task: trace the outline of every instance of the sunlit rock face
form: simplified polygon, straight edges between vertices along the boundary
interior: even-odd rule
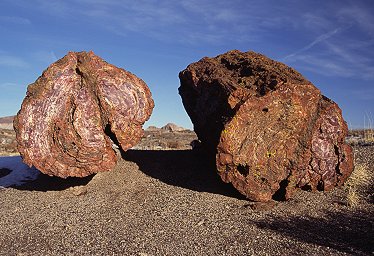
[[[205,149],[216,155],[217,170],[223,181],[230,183],[240,192],[250,199],[256,201],[267,201],[273,199],[289,199],[297,188],[309,190],[328,190],[343,183],[353,170],[353,158],[351,146],[344,143],[348,128],[342,117],[341,111],[335,103],[321,94],[320,90],[296,71],[282,63],[274,61],[263,55],[253,52],[242,52],[234,50],[213,58],[206,57],[195,63],[191,64],[179,74],[181,85],[179,90],[184,106],[194,125],[194,129]]]
[[[63,177],[73,176],[82,177],[99,172],[112,170],[116,163],[116,155],[112,147],[113,141],[118,144],[124,150],[131,148],[139,141],[143,134],[142,125],[150,117],[154,104],[148,87],[143,81],[131,73],[106,62],[92,52],[69,52],[66,56],[50,65],[36,81],[28,87],[27,95],[14,121],[14,127],[17,135],[18,149],[25,163],[38,169],[45,174]]]

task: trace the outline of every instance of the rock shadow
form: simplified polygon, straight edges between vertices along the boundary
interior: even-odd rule
[[[0,187],[9,188],[14,188],[19,190],[40,191],[46,192],[47,191],[59,191],[64,190],[68,188],[76,186],[85,185],[95,176],[93,175],[82,178],[71,177],[64,179],[57,177],[49,176],[42,173],[38,170],[34,168],[30,168],[22,162],[22,158],[19,156],[9,156],[7,157],[0,157],[0,168],[1,172],[0,179]]]
[[[12,171],[6,168],[1,168],[0,171],[0,178],[1,178],[5,176],[6,176],[12,172]]]
[[[374,252],[374,245],[373,241],[374,235],[374,215],[368,210],[363,211],[335,212],[327,212],[325,216],[316,218],[308,216],[301,216],[269,219],[254,222],[259,228],[271,230],[306,243],[329,247],[345,253],[359,255],[372,255]]]
[[[82,186],[86,185],[91,181],[95,174],[83,178],[77,177],[69,177],[65,179],[57,177],[51,176],[46,175],[42,173],[40,173],[37,179],[25,183],[20,185],[10,187],[20,190],[37,191],[44,191],[42,192],[51,191],[61,191],[73,187],[78,186]]]
[[[135,162],[139,167],[142,172],[167,184],[184,188],[200,192],[207,192],[236,198],[246,200],[246,198],[233,188],[231,184],[224,183],[216,172],[217,172],[214,162],[210,161],[203,155],[191,150],[129,150],[122,153],[122,157],[127,160]]]

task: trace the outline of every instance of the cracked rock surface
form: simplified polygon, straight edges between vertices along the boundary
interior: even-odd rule
[[[14,121],[14,126],[16,133],[18,148],[24,162],[30,166],[34,166],[42,172],[46,174],[65,178],[69,176],[82,177],[99,172],[112,170],[117,161],[115,152],[112,148],[113,141],[126,151],[139,141],[143,134],[142,125],[150,117],[154,104],[148,87],[143,81],[131,73],[106,62],[92,52],[69,52],[66,56],[50,65],[34,83],[28,86],[27,94]]]
[[[282,63],[274,61],[263,55],[252,52],[242,52],[234,50],[213,58],[206,57],[195,63],[191,64],[179,74],[181,85],[179,89],[185,108],[193,123],[195,131],[206,150],[216,154],[216,165],[222,180],[232,184],[237,190],[248,198],[255,201],[268,201],[272,199],[289,199],[297,188],[313,191],[317,190],[326,191],[343,183],[353,170],[353,156],[351,147],[344,143],[348,128],[342,117],[341,110],[334,102],[322,95],[318,89],[298,72]]]

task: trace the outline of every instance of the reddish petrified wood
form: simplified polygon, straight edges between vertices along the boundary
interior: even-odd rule
[[[14,121],[14,127],[17,135],[18,149],[26,164],[34,166],[44,173],[65,178],[69,176],[83,177],[98,172],[111,170],[116,162],[116,155],[112,147],[112,138],[123,150],[127,150],[138,142],[143,134],[142,125],[150,116],[154,105],[149,89],[143,81],[131,73],[107,63],[92,52],[69,52],[66,56],[49,66],[37,80],[28,87],[27,95],[18,114]]]
[[[214,58],[205,58],[190,65],[180,73],[181,86],[179,90],[185,107],[194,125],[195,130],[204,147],[216,153],[216,162],[218,171],[223,181],[232,183],[237,190],[253,201],[267,201],[273,198],[286,199],[291,197],[296,188],[311,190],[328,190],[343,183],[353,169],[353,158],[350,146],[346,145],[344,140],[347,133],[347,127],[342,117],[340,109],[335,103],[323,96],[317,88],[296,71],[285,65],[253,52],[232,51]]]

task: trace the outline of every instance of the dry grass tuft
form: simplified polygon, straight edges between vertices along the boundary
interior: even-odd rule
[[[370,174],[366,165],[360,164],[361,165],[356,165],[354,170],[351,175],[347,181],[346,185],[347,193],[347,203],[350,207],[355,208],[359,206],[366,198],[372,182],[372,178]]]
[[[359,130],[350,130],[349,133],[348,137],[346,138],[346,142],[353,146],[363,146],[374,145],[374,129],[363,129]]]

